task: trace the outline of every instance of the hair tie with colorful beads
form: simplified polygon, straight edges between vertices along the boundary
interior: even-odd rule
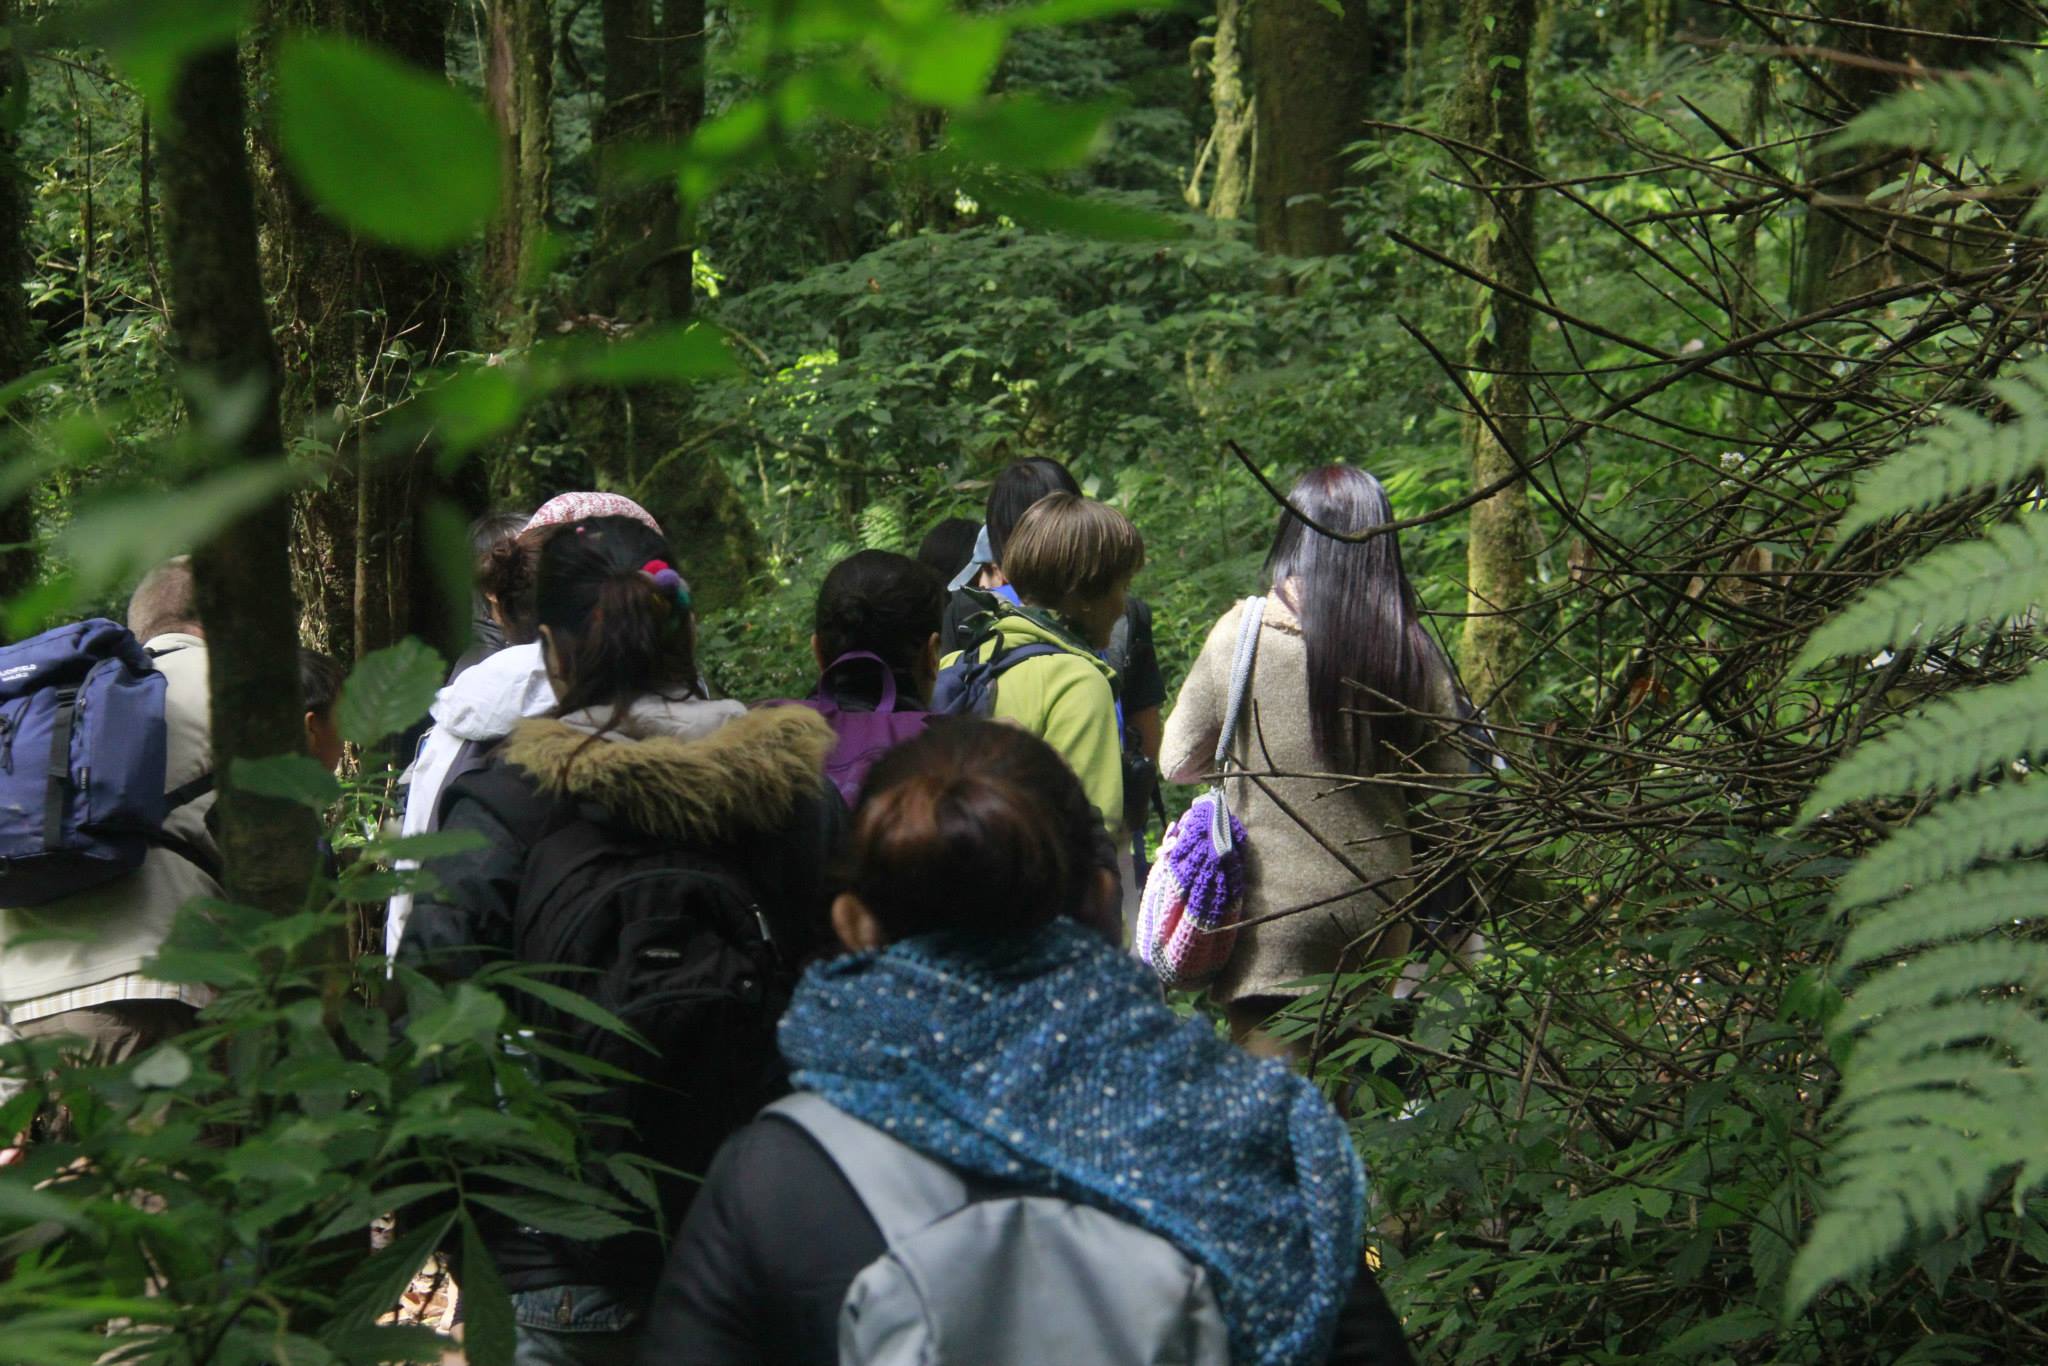
[[[677,571],[665,561],[657,559],[646,562],[639,571],[682,612],[687,612],[693,604],[688,586]]]

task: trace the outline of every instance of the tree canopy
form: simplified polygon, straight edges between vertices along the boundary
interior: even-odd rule
[[[1368,1163],[1379,1272],[1419,1354],[1432,1362],[2033,1360],[2048,1337],[2048,1044],[2042,747],[2048,369],[2038,292],[2048,273],[2048,11],[2028,0],[1501,0],[710,2],[703,0],[18,0],[0,7],[0,401],[10,418],[0,490],[0,635],[108,614],[150,565],[192,552],[210,645],[227,901],[185,918],[153,971],[223,993],[204,1030],[129,1067],[60,1078],[82,1134],[0,1170],[0,1359],[95,1362],[114,1319],[148,1361],[431,1361],[446,1343],[387,1312],[434,1247],[466,1240],[469,1360],[509,1361],[511,1311],[474,1231],[480,1210],[584,1238],[650,1219],[648,1172],[589,1152],[571,1083],[539,1085],[519,1066],[504,999],[560,990],[508,966],[457,986],[410,981],[393,1004],[358,924],[441,846],[383,832],[400,744],[467,639],[473,517],[580,488],[626,492],[664,519],[695,590],[711,683],[749,701],[809,691],[811,608],[825,570],[858,548],[909,550],[943,517],[978,517],[992,476],[1016,457],[1054,455],[1144,532],[1156,639],[1170,686],[1257,574],[1295,473],[1334,460],[1369,468],[1390,490],[1408,574],[1504,750],[1390,916],[1456,884],[1489,952],[1473,962],[1426,928],[1414,953],[1433,985],[1412,1007],[1390,995],[1397,962],[1338,973],[1288,1013]],[[297,643],[344,660],[345,781],[300,755]],[[365,1257],[375,1220],[456,1201]],[[315,825],[352,855],[338,875],[315,866]],[[36,1087],[0,1107],[9,1134],[45,1099]]]

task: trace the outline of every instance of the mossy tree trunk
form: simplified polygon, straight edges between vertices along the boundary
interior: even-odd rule
[[[536,251],[546,231],[551,202],[554,49],[549,0],[486,0],[484,7],[484,66],[486,102],[503,135],[503,202],[498,218],[486,234],[482,268],[484,310],[504,345],[525,346],[535,337],[537,301],[526,279]]]
[[[320,460],[323,477],[294,503],[293,576],[304,605],[307,640],[337,656],[362,655],[415,631],[446,647],[451,623],[439,619],[434,586],[420,565],[420,516],[431,481],[424,449],[386,449],[380,439],[386,415],[407,396],[410,380],[464,342],[467,328],[460,277],[453,258],[431,260],[359,239],[320,212],[293,184],[266,129],[258,128],[256,140],[267,283],[278,308],[284,370],[283,413],[289,440],[307,458]],[[266,0],[262,40],[257,47],[257,80],[264,79],[270,45],[289,28],[346,34],[438,75],[444,71],[448,0]]]
[[[604,173],[600,186],[597,240],[584,286],[585,313],[611,329],[687,321],[691,312],[693,250],[672,180],[638,181],[615,174],[613,152],[637,144],[686,138],[704,113],[705,9],[701,0],[604,0],[602,12],[605,65],[603,104],[595,128]],[[572,403],[572,421],[602,482],[639,500],[662,523],[702,606],[714,608],[734,602],[761,564],[759,542],[744,500],[726,475],[708,434],[697,430],[688,394],[670,386],[585,391]]]
[[[0,384],[8,384],[35,369],[39,354],[25,291],[31,262],[26,239],[30,187],[19,163],[19,137],[12,125],[0,126]],[[0,605],[28,589],[36,580],[34,488],[29,486],[0,504]],[[0,65],[0,105],[14,94],[16,83],[27,79],[19,58],[11,54]],[[11,25],[17,17],[14,0],[0,0],[0,26]]]
[[[1190,205],[1219,220],[1242,219],[1250,204],[1254,171],[1255,107],[1249,88],[1250,36],[1247,0],[1217,0],[1215,34],[1197,46],[1197,53],[1207,51],[1213,124],[1209,139],[1201,152],[1185,195]]]
[[[1299,256],[1340,254],[1350,247],[1336,193],[1355,182],[1345,150],[1357,139],[1366,111],[1372,65],[1372,7],[1363,3],[1346,3],[1341,16],[1317,0],[1256,0],[1250,7],[1251,84],[1254,113],[1251,183],[1259,246],[1274,253]]]
[[[1820,144],[1807,168],[1808,180],[1819,183],[1818,201],[1806,212],[1791,300],[1791,312],[1798,316],[1889,283],[1887,276],[1900,262],[1884,246],[1887,224],[1882,214],[1862,207],[1868,196],[1897,174],[1897,167],[1875,164],[1852,175],[1844,174],[1874,160],[1868,146],[1839,146],[1831,140]],[[1849,25],[1828,25],[1828,45],[1854,55],[1855,60],[1819,64],[1828,85],[1814,94],[1831,121],[1846,122],[1896,89],[1905,54],[1903,36],[1864,24],[1886,25],[1899,19],[1890,0],[1833,0],[1822,7],[1823,18],[1849,20]]]
[[[1463,19],[1465,66],[1450,121],[1460,138],[1486,151],[1474,170],[1487,188],[1476,198],[1481,220],[1474,266],[1482,275],[1524,295],[1535,292],[1534,193],[1510,187],[1530,181],[1535,161],[1529,102],[1528,67],[1535,0],[1507,0],[1502,4],[1468,6]],[[1466,681],[1479,703],[1504,718],[1515,711],[1515,676],[1528,648],[1519,615],[1531,598],[1533,560],[1540,537],[1526,482],[1517,481],[1472,507],[1468,556],[1469,612],[1461,651]],[[1490,422],[1469,416],[1463,427],[1472,484],[1478,488],[1514,475],[1527,446],[1531,336],[1530,309],[1507,292],[1483,289],[1469,357]]]
[[[242,75],[233,46],[220,46],[190,58],[174,85],[162,143],[162,188],[174,346],[191,394],[257,392],[240,438],[216,455],[220,465],[282,461],[279,360],[264,302],[253,192],[245,138]],[[234,901],[283,912],[300,907],[315,869],[317,820],[303,805],[237,790],[232,772],[236,760],[300,751],[303,739],[296,651],[297,612],[289,570],[290,506],[282,495],[239,518],[193,553],[198,606],[208,635],[211,743],[215,772],[222,776],[216,809],[227,896]]]

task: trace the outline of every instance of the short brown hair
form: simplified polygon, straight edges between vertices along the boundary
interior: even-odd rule
[[[844,857],[844,882],[882,925],[891,941],[937,930],[991,936],[1028,932],[1064,915],[1086,920],[1094,871],[1104,860],[1096,838],[1101,821],[1072,770],[1046,742],[1016,726],[979,719],[946,717],[886,753],[866,779]]]
[[[1055,604],[1071,599],[1098,599],[1117,586],[1128,582],[1144,566],[1143,538],[1123,514],[1111,506],[1073,494],[1057,493],[1045,496],[1032,505],[1019,520],[1003,552],[1001,569],[1021,598],[1040,604]]]

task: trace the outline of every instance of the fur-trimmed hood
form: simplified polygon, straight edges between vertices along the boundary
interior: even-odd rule
[[[801,800],[821,794],[825,761],[837,738],[822,717],[805,708],[778,708],[741,714],[696,739],[661,733],[637,739],[598,737],[561,720],[537,717],[520,722],[504,745],[503,759],[533,776],[542,793],[591,801],[605,808],[614,818],[652,836],[689,841],[722,841],[750,831],[773,830],[787,821]]]

